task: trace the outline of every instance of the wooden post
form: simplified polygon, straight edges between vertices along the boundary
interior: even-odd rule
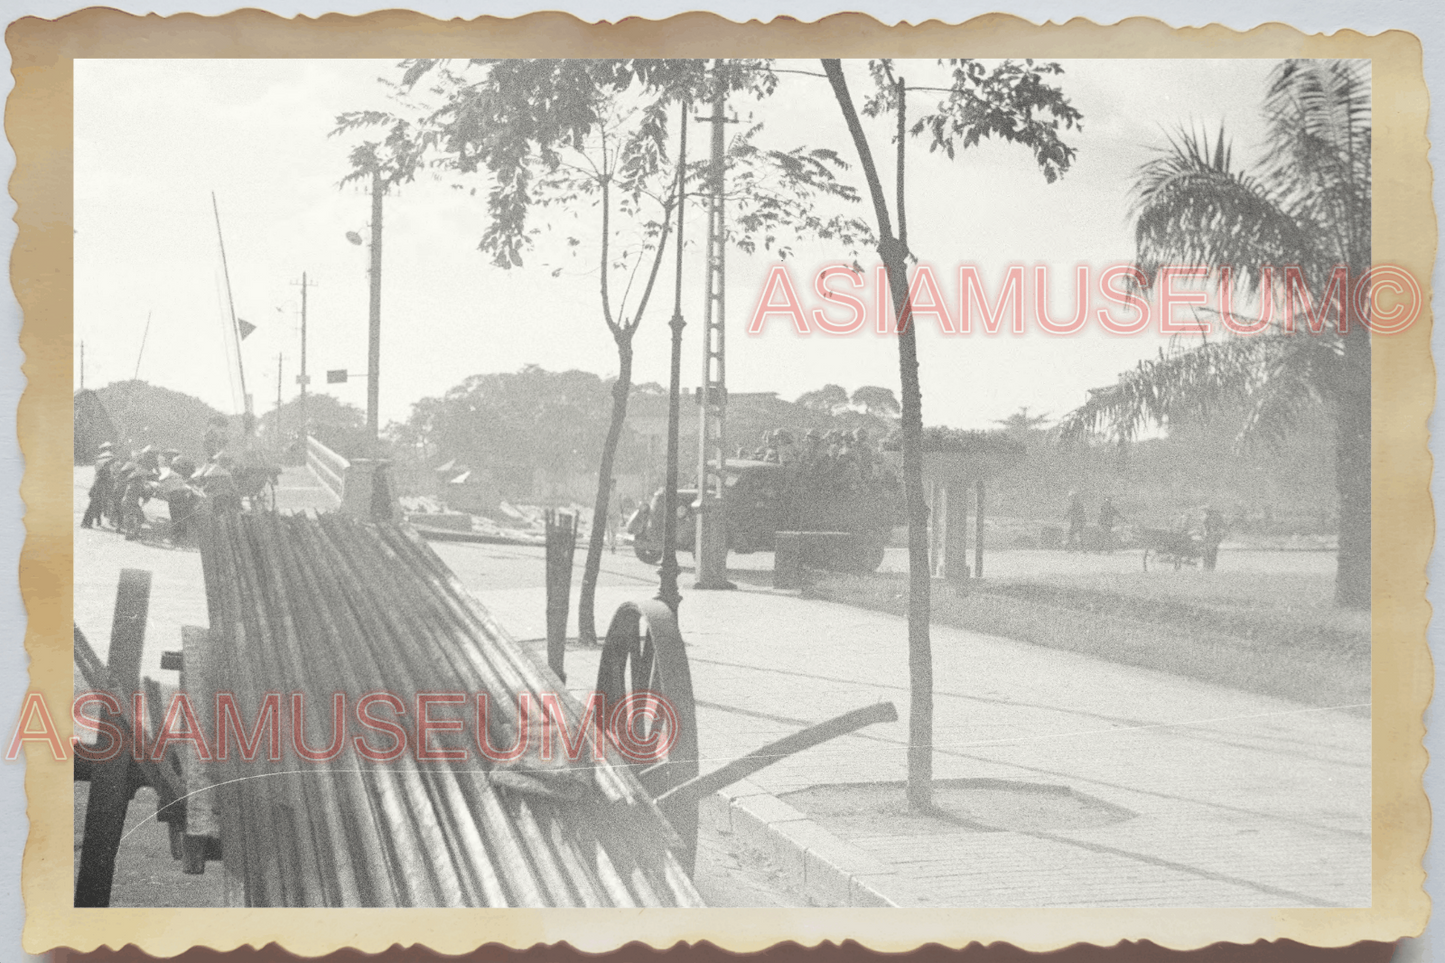
[[[546,531],[546,622],[548,667],[565,683],[564,663],[567,620],[570,606],[570,585],[576,545],[577,515],[570,512],[560,512],[548,509],[545,515]]]
[[[121,747],[110,759],[94,764],[90,774],[85,825],[75,892],[75,907],[109,907],[116,858],[131,797],[143,782],[132,760],[133,737],[138,735],[144,743],[143,719],[135,717],[133,734],[123,720],[107,712],[103,716],[121,732]],[[117,592],[108,657],[108,674],[115,691],[111,693],[125,709],[129,709],[133,694],[140,689],[139,669],[148,613],[151,573],[143,570],[122,569]]]
[[[980,476],[976,481],[975,502],[975,543],[974,578],[981,578],[984,573],[984,551],[985,537],[984,533],[986,490],[984,477]]]
[[[948,580],[956,583],[968,579],[967,554],[967,482],[958,478],[952,478],[942,484],[943,526],[943,575]]]

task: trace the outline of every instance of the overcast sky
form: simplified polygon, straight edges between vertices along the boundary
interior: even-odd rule
[[[275,405],[277,354],[283,355],[285,399],[296,393],[301,274],[310,277],[308,350],[312,387],[364,408],[365,382],[325,386],[325,368],[365,372],[367,356],[368,251],[347,241],[348,231],[368,235],[370,199],[362,189],[339,186],[354,138],[328,136],[339,112],[389,105],[380,77],[399,78],[395,62],[352,60],[89,60],[75,64],[75,338],[85,344],[85,385],[95,387],[135,376],[200,397],[226,412],[242,404],[226,353],[227,310],[211,193],[219,205],[237,315],[258,326],[243,346],[247,382],[259,413]],[[1264,133],[1258,107],[1272,61],[1067,61],[1057,82],[1083,115],[1083,129],[1065,135],[1079,153],[1070,172],[1048,185],[1023,147],[988,142],[949,161],[918,139],[909,145],[909,246],[938,270],[949,302],[956,302],[957,264],[977,264],[991,286],[1012,263],[1053,265],[1060,316],[1072,306],[1072,268],[1127,262],[1134,252],[1127,211],[1132,172],[1179,126],[1224,124],[1245,162],[1255,159]],[[487,223],[484,180],[476,176],[457,191],[452,182],[425,177],[385,199],[381,421],[404,420],[416,399],[441,393],[471,374],[516,370],[527,363],[616,374],[616,352],[601,320],[595,271],[559,255],[565,248],[544,232],[523,269],[497,270],[476,247]],[[926,422],[982,428],[1020,408],[1059,415],[1163,344],[1157,335],[948,337],[926,321],[919,333]],[[761,337],[744,333],[774,257],[728,252],[728,380],[731,391],[775,391],[787,399],[824,384],[898,386],[895,342],[865,332],[848,338],[798,337],[776,316]],[[835,148],[853,167],[842,175],[864,189],[855,154],[826,80],[786,74],[776,97],[731,105],[764,125],[768,145]],[[690,211],[684,275],[684,385],[696,385],[701,362],[703,216]],[[673,277],[670,256],[637,338],[634,380],[666,382]],[[800,246],[791,265],[808,308],[821,304],[812,291],[812,273],[843,253],[814,243]],[[892,198],[892,120],[864,121]],[[915,86],[945,80],[932,61],[899,65]],[[847,69],[860,106],[867,78],[859,61]],[[693,157],[707,138],[703,124],[689,132]],[[571,211],[585,230],[596,212],[581,205]],[[934,95],[912,96],[910,111],[926,110]],[[536,211],[539,228],[563,211]],[[855,211],[873,221],[866,202]]]

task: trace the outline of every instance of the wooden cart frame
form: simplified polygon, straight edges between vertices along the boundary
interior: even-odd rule
[[[109,906],[117,856],[129,805],[136,791],[148,785],[158,793],[156,819],[168,825],[171,853],[186,874],[203,874],[207,862],[223,859],[228,831],[204,797],[211,783],[190,752],[168,751],[160,762],[132,751],[133,733],[160,732],[163,690],[157,681],[139,678],[152,578],[148,571],[123,569],[118,587],[107,662],[100,660],[77,625],[75,632],[76,661],[92,691],[111,693],[120,712],[103,711],[99,719],[116,727],[122,739],[103,753],[78,745],[74,778],[90,783],[75,895],[76,907]],[[896,721],[894,704],[885,701],[825,721],[763,747],[705,775],[700,775],[695,703],[689,662],[673,611],[657,600],[622,604],[613,617],[601,655],[597,684],[608,705],[619,705],[635,694],[659,694],[673,707],[678,728],[667,756],[641,770],[637,778],[684,843],[679,858],[688,873],[694,870],[701,800],[707,795],[747,777],[782,758],[876,722]],[[179,688],[185,692],[205,670],[207,628],[188,626],[182,629],[182,650],[163,652],[162,669],[179,672]],[[130,714],[136,692],[145,692],[149,718],[137,720]],[[637,721],[646,728],[654,724],[654,716],[639,711]],[[634,732],[642,740],[652,735],[647,730]]]

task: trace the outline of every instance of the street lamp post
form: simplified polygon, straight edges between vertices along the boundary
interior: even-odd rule
[[[677,222],[674,311],[671,321],[671,347],[666,467],[663,488],[663,553],[660,569],[660,587],[657,597],[676,614],[681,602],[678,580],[679,565],[676,551],[680,376],[682,338],[685,322],[682,312],[682,279],[685,195],[686,138],[689,104],[685,101],[681,104],[677,188]]]

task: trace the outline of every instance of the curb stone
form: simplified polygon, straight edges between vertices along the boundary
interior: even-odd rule
[[[786,880],[804,893],[815,905],[827,907],[890,907],[899,905],[881,892],[879,887],[899,879],[894,869],[831,833],[798,810],[745,780],[702,800],[700,817],[721,831],[737,834],[777,858]]]

